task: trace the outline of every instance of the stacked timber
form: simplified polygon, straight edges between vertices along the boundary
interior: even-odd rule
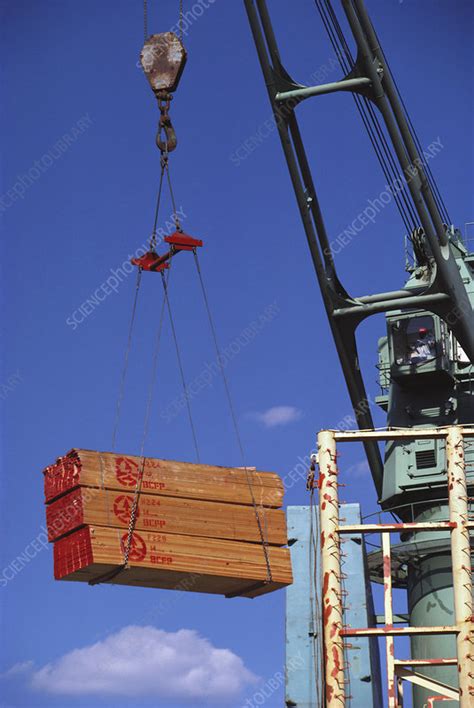
[[[254,597],[288,585],[292,580],[289,550],[283,547],[287,542],[286,519],[282,509],[283,487],[281,479],[273,473],[237,468],[221,467],[74,449],[44,470],[47,527],[50,541],[54,543],[55,579],[82,581],[92,583],[103,578],[118,584]],[[127,567],[123,568],[131,514],[135,498],[137,502]]]

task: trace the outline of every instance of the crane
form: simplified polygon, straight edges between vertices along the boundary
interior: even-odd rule
[[[459,230],[453,226],[426,160],[363,0],[341,0],[341,6],[358,50],[354,59],[331,2],[315,1],[344,73],[341,80],[317,86],[306,86],[295,82],[283,65],[266,0],[244,0],[249,22],[323,300],[359,429],[374,428],[357,352],[356,329],[365,318],[378,313],[386,314],[387,331],[378,344],[380,381],[384,392],[376,401],[386,413],[388,427],[417,428],[455,424],[468,425],[474,423],[474,399],[472,385],[474,354],[474,254],[468,253]],[[352,296],[340,280],[296,114],[297,106],[306,99],[342,91],[351,92],[385,174],[394,188],[392,192],[405,224],[413,255],[408,280],[400,290]],[[365,438],[364,446],[380,505],[402,521],[438,520],[446,518],[448,501],[445,459],[442,440],[394,440],[387,443],[383,460],[377,440]],[[406,576],[401,585],[407,588],[411,625],[448,625],[453,611],[451,564],[448,533],[435,540],[421,533],[408,535],[395,551],[406,560]],[[412,640],[412,657],[419,660],[434,655],[447,657],[455,655],[454,639],[419,635]],[[445,666],[429,669],[426,673],[456,686],[456,671]],[[415,689],[415,705],[422,708],[429,694],[420,687]]]

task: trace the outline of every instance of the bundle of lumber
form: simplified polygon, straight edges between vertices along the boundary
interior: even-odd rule
[[[47,527],[50,541],[54,542],[55,579],[94,582],[102,579],[119,584],[253,597],[284,587],[292,582],[289,550],[283,547],[287,542],[286,519],[282,509],[283,485],[277,474],[239,468],[221,467],[74,449],[44,470]],[[131,538],[128,532],[134,501],[136,508]],[[126,547],[129,551],[127,568],[123,568]]]

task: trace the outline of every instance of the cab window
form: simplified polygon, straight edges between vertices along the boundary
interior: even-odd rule
[[[397,365],[415,365],[427,362],[436,358],[437,353],[436,344],[434,322],[432,316],[421,316],[419,317],[403,319],[395,323],[392,329],[395,361]]]

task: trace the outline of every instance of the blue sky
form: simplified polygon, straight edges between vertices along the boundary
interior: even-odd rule
[[[4,95],[2,183],[4,340],[0,391],[3,405],[2,568],[8,568],[34,539],[39,552],[0,588],[4,643],[0,660],[3,707],[189,705],[225,705],[218,687],[200,702],[174,687],[181,678],[162,665],[158,697],[151,682],[146,696],[112,695],[110,685],[97,688],[93,696],[81,694],[81,674],[106,661],[122,644],[134,648],[128,664],[142,652],[141,636],[159,657],[162,647],[173,645],[184,663],[188,650],[206,672],[218,662],[224,684],[237,674],[240,683],[227,705],[238,708],[256,691],[255,676],[266,681],[283,669],[284,657],[284,592],[251,601],[144,589],[54,582],[51,550],[40,546],[44,514],[41,469],[73,446],[109,450],[135,277],[120,277],[120,285],[85,317],[82,306],[146,240],[151,230],[160,156],[154,144],[157,116],[156,101],[136,64],[142,43],[142,4],[137,0],[1,2]],[[201,262],[222,345],[230,348],[245,328],[259,322],[258,335],[231,357],[227,370],[249,463],[287,476],[312,449],[317,430],[338,425],[351,412],[276,132],[268,127],[270,111],[242,1],[216,0],[190,27],[185,41],[190,56],[172,110],[180,146],[172,158],[173,180],[185,231],[205,241]],[[456,225],[473,220],[472,47],[473,16],[469,1],[427,0],[368,0],[367,4],[424,147],[439,139],[443,147],[431,166]],[[328,230],[333,239],[384,189],[384,181],[349,95],[309,100],[298,109]],[[400,286],[404,279],[403,226],[391,204],[339,254],[338,262],[348,290],[357,294]],[[287,70],[304,83],[317,72],[328,81],[341,77],[312,1],[269,1]],[[161,297],[159,278],[145,276],[117,447],[125,452],[138,454],[151,364],[151,348]],[[186,374],[192,382],[215,357],[191,257],[180,256],[173,269],[171,295]],[[193,461],[193,444],[185,414],[167,415],[181,389],[170,331],[165,331],[146,454]],[[241,464],[221,383],[213,379],[192,401],[202,459],[211,464]],[[375,500],[360,448],[353,446],[341,458],[346,500],[362,500],[365,514],[375,509]],[[384,333],[383,318],[375,318],[360,327],[361,358],[370,396],[376,396],[376,339]],[[177,2],[150,2],[150,31],[164,31],[175,24]],[[288,488],[287,503],[303,504],[308,501],[303,481]],[[62,673],[65,694],[50,694],[56,671]],[[266,705],[281,706],[283,693],[279,688]],[[99,642],[96,653],[69,654]],[[162,227],[172,207],[164,200]],[[20,182],[14,200],[7,192]]]

